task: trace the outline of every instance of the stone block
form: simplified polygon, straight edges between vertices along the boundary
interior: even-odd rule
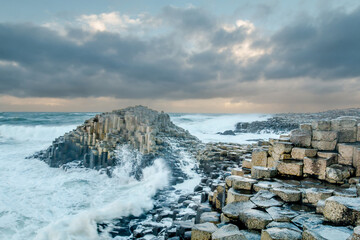
[[[240,176],[244,176],[244,170],[243,172],[242,168],[234,168],[232,169],[231,170],[231,174],[233,175]]]
[[[242,162],[242,167],[245,168],[251,169],[252,167],[252,160],[250,159],[245,158]]]
[[[223,226],[217,230],[212,234],[212,240],[233,240],[238,239],[240,240],[245,238],[241,232],[239,230],[237,226],[232,224],[228,224],[228,225]]]
[[[281,160],[279,161],[277,166],[278,174],[282,175],[301,176],[303,175],[303,162],[299,160],[289,159],[291,160]]]
[[[356,142],[357,138],[357,120],[351,117],[341,117],[336,119],[331,120],[331,124],[332,130],[338,131],[338,142],[344,143],[345,142]]]
[[[334,192],[334,190],[330,189],[312,188],[308,188],[304,190],[302,194],[302,202],[305,203],[309,203],[315,205],[319,202],[318,201],[324,200],[332,196]]]
[[[354,150],[353,165],[355,169],[355,174],[358,178],[360,175],[360,147],[355,147]]]
[[[330,142],[336,140],[338,137],[338,132],[336,131],[324,131],[314,130],[312,133],[312,138],[313,140],[322,141],[326,141]]]
[[[328,131],[331,130],[331,122],[326,120],[323,120],[319,121],[313,121],[312,124],[312,130]]]
[[[253,209],[249,209],[239,213],[239,220],[249,229],[253,229],[260,230],[265,228],[267,224],[271,222],[272,220],[271,216],[267,213],[262,211]]]
[[[277,164],[277,160],[276,162],[275,159],[272,157],[268,157],[267,164],[268,162],[268,167],[271,168],[276,168]]]
[[[223,214],[227,217],[231,219],[236,220],[240,217],[239,216],[240,213],[249,209],[252,209],[256,207],[256,205],[249,201],[247,202],[233,202],[226,205],[222,210]]]
[[[290,153],[293,147],[292,143],[286,142],[278,142],[274,144],[273,148],[275,153],[281,155],[279,154]]]
[[[253,185],[253,189],[257,192],[258,192],[262,190],[269,190],[276,187],[279,188],[285,186],[282,183],[274,181],[261,181]]]
[[[270,168],[257,166],[253,166],[251,170],[251,177],[255,179],[272,178],[276,176],[277,172],[276,168]]]
[[[230,188],[228,191],[226,201],[227,204],[234,202],[244,202],[249,201],[253,194],[243,193],[238,190],[233,189],[235,188]]]
[[[331,151],[335,150],[337,142],[337,140],[331,141],[320,141],[314,140],[311,142],[311,146],[316,149],[320,150]]]
[[[360,123],[358,124],[357,125],[357,141],[360,142]]]
[[[292,150],[291,155],[293,159],[303,160],[306,157],[315,157],[317,153],[317,150],[315,149],[302,148],[294,147]]]
[[[311,132],[312,130],[312,125],[310,124],[300,124],[300,129],[303,130]]]
[[[270,190],[270,191],[274,193],[282,199],[283,201],[288,202],[297,202],[301,200],[301,195],[302,195],[300,190],[288,188],[274,188]]]
[[[338,153],[334,152],[322,151],[318,151],[317,154],[318,157],[321,158],[331,158],[335,159],[336,163],[338,159]]]
[[[278,207],[283,205],[285,203],[277,200],[273,197],[277,196],[275,194],[269,191],[264,190],[260,190],[255,196],[250,199],[258,208],[262,208],[265,209],[271,207]]]
[[[205,212],[201,214],[200,219],[200,223],[203,223],[208,222],[216,224],[220,223],[220,214],[217,212]]]
[[[353,175],[355,171],[353,167],[352,166],[336,164],[334,164],[326,168],[326,180],[331,183],[344,183],[345,180],[349,178]]]
[[[261,148],[257,148],[253,150],[252,154],[252,158],[251,163],[252,161],[252,166],[258,166],[267,167],[267,161],[268,155],[267,150]]]
[[[254,183],[257,183],[257,181],[253,179],[239,176],[230,176],[225,179],[225,180],[228,187],[232,187],[237,190],[251,190]]]
[[[339,143],[338,145],[337,143],[337,149],[339,154],[338,157],[338,162],[339,164],[350,165],[350,166],[353,165],[353,161],[354,153],[355,146],[350,144],[343,143]]]
[[[302,235],[301,232],[286,228],[272,227],[274,228],[270,228],[262,230],[261,235],[261,240],[276,240],[283,239],[300,240],[302,239]]]
[[[294,129],[296,130],[292,130],[290,134],[290,141],[294,146],[301,147],[310,147],[311,145],[311,140],[312,136],[310,131],[303,130],[299,129]]]
[[[328,220],[335,224],[340,225],[360,225],[360,198],[351,198],[334,196],[329,198],[325,202],[324,213],[324,217]]]
[[[212,234],[217,230],[218,230],[217,226],[215,224],[207,222],[208,223],[196,224],[192,229],[191,240],[211,240],[212,238]]]
[[[302,240],[319,240],[342,239],[346,240],[347,239],[351,236],[352,232],[351,228],[335,226],[323,225],[316,225],[305,230],[302,235]]]
[[[299,215],[299,213],[288,208],[280,207],[271,207],[267,209],[266,210],[271,216],[274,221],[279,222],[289,222],[295,217]]]
[[[333,158],[313,158],[305,157],[304,160],[304,165],[303,172],[304,174],[315,175],[319,177],[317,178],[324,180],[326,176],[326,168],[331,165],[336,163],[335,159]]]

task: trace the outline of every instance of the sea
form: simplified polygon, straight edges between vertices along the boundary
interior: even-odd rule
[[[169,186],[170,169],[167,169],[166,159],[156,159],[152,165],[143,170],[143,179],[137,180],[129,174],[132,164],[139,156],[130,150],[128,146],[118,147],[117,156],[123,160],[120,165],[115,167],[112,178],[100,171],[82,168],[72,168],[65,170],[61,168],[50,168],[46,163],[35,158],[27,158],[35,153],[50,146],[54,139],[72,130],[89,118],[93,117],[96,113],[16,113],[2,112],[0,116],[0,239],[13,240],[26,240],[30,239],[41,240],[83,240],[112,239],[106,231],[99,234],[97,230],[97,223],[109,222],[113,219],[132,215],[137,216],[153,208],[153,197],[159,191]],[[275,134],[239,134],[235,136],[219,135],[218,132],[235,129],[236,122],[249,122],[268,119],[272,115],[260,114],[195,114],[175,113],[170,115],[172,121],[177,125],[187,130],[204,142],[230,142],[246,144],[253,143],[255,139],[275,137]],[[175,189],[180,190],[184,193],[192,191],[195,185],[199,183],[200,178],[193,169],[197,162],[185,152],[182,159],[183,169],[189,176],[189,180],[175,186]]]

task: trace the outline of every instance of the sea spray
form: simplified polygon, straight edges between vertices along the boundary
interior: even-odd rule
[[[170,173],[166,166],[163,159],[156,159],[153,165],[143,169],[143,179],[140,181],[131,180],[128,182],[126,195],[119,193],[120,197],[114,201],[100,208],[87,210],[70,217],[69,216],[50,224],[50,225],[40,230],[35,239],[38,240],[56,240],[71,239],[82,240],[88,239],[92,240],[99,239],[106,239],[109,237],[104,233],[99,235],[97,231],[97,223],[108,222],[115,218],[132,215],[135,216],[139,216],[145,211],[152,209],[153,205],[152,197],[160,190],[167,186]],[[113,178],[117,178],[116,174]],[[121,181],[124,181],[123,176]]]

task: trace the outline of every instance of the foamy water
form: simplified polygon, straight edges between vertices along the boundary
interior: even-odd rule
[[[115,169],[113,178],[90,169],[73,169],[66,171],[56,168],[51,168],[45,163],[36,159],[24,159],[31,154],[48,147],[55,138],[73,129],[94,114],[84,113],[63,114],[59,113],[45,114],[24,113],[19,115],[15,114],[0,115],[1,119],[0,124],[0,239],[12,239],[16,240],[31,239],[47,240],[86,239],[110,239],[106,231],[100,236],[97,232],[96,223],[105,222],[111,223],[111,219],[132,215],[139,215],[153,207],[152,197],[160,190],[168,186],[170,170],[165,166],[166,159],[156,159],[152,165],[143,170],[143,179],[139,182],[129,175],[131,165],[134,161],[138,161],[138,154],[130,151],[126,146],[118,149],[118,157],[124,161]],[[258,138],[260,135],[248,136],[244,135],[236,136],[218,136],[216,132],[233,129],[236,122],[255,120],[267,117],[259,115],[171,115],[172,120],[178,125],[187,129],[193,134],[205,141],[245,142],[249,138]],[[191,170],[196,162],[186,152],[182,152],[182,169],[192,178],[174,187],[185,192],[192,191],[193,187],[199,182],[199,176]],[[58,125],[63,121],[67,125]]]

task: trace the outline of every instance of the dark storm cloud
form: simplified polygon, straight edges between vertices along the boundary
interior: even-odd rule
[[[298,89],[305,89],[312,85],[317,90],[330,79],[337,84],[327,86],[328,91],[333,92],[349,77],[360,77],[360,32],[358,28],[360,21],[360,9],[351,13],[333,12],[325,14],[316,19],[302,19],[286,26],[267,39],[259,33],[249,35],[244,27],[237,28],[233,31],[225,31],[221,26],[221,22],[213,16],[197,8],[180,8],[166,7],[159,17],[172,29],[168,33],[145,38],[124,34],[105,32],[92,33],[77,28],[67,29],[67,35],[62,35],[48,28],[27,24],[0,24],[0,93],[20,97],[57,97],[61,98],[94,97],[177,99],[223,97],[256,98],[262,102],[271,96],[263,93],[268,83],[280,95],[289,86],[281,82],[291,83],[296,77],[305,79]],[[252,47],[258,49],[272,47],[271,53],[262,55],[246,64],[236,59],[230,49],[219,51],[223,47],[228,47],[250,38],[253,42]],[[200,51],[186,49],[188,39],[204,36],[209,46]],[[18,63],[18,67],[11,65],[12,61]],[[326,94],[326,91],[319,91],[319,94]]]

